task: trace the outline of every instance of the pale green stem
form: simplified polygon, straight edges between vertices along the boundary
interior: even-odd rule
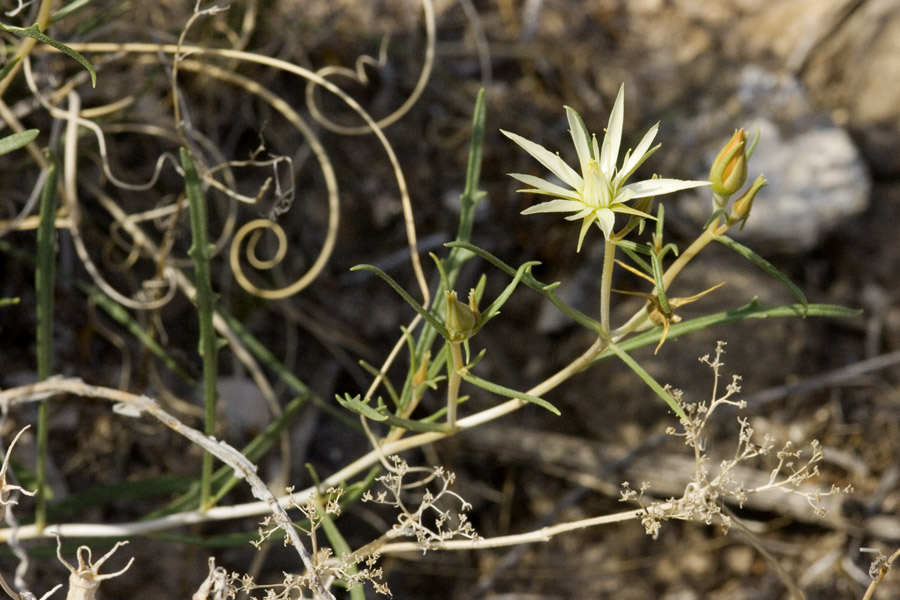
[[[350,479],[363,470],[378,462],[380,456],[396,454],[403,451],[423,446],[445,438],[452,434],[440,432],[428,432],[390,442],[381,446],[380,450],[374,450],[356,460],[332,475],[322,482],[322,486],[337,485]],[[609,342],[599,337],[585,352],[552,376],[527,391],[529,395],[541,396],[564,382],[590,365],[592,361],[607,348]],[[459,420],[453,433],[473,428],[495,420],[528,405],[527,400],[513,399]]]
[[[608,339],[610,332],[610,305],[611,287],[616,246],[615,242],[606,239],[604,246],[604,258],[601,279],[601,296],[600,300],[601,322],[602,335]]]
[[[450,342],[450,346],[452,362],[452,368],[448,375],[448,384],[447,421],[451,430],[456,428],[456,422],[458,398],[458,394],[461,381],[460,372],[464,367],[461,351],[461,342]]]

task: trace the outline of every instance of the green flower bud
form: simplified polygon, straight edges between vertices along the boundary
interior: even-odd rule
[[[759,175],[749,189],[734,203],[731,217],[736,220],[746,220],[750,213],[756,195],[761,188],[767,186],[767,181],[763,175]]]
[[[472,336],[478,323],[480,315],[474,303],[474,295],[470,294],[469,298],[470,304],[466,305],[457,299],[457,295],[455,291],[450,291],[446,293],[447,308],[446,319],[446,326],[450,334],[450,341],[456,342],[460,342],[465,340]]]
[[[736,131],[728,142],[718,154],[711,167],[709,178],[713,192],[721,196],[727,197],[738,191],[743,185],[746,179],[748,154],[745,147],[747,135],[742,128]]]

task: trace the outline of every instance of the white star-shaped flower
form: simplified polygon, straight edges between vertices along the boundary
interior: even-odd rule
[[[535,176],[515,173],[510,175],[514,178],[534,187],[518,191],[553,196],[553,200],[541,203],[524,210],[522,214],[550,213],[554,212],[573,213],[566,220],[583,220],[578,242],[578,252],[590,226],[595,222],[608,240],[612,233],[617,212],[653,218],[653,216],[626,205],[627,201],[708,185],[709,181],[699,181],[657,178],[625,184],[638,167],[658,149],[659,145],[650,148],[658,130],[658,124],[651,127],[634,150],[625,152],[621,167],[617,166],[622,134],[624,115],[624,86],[622,84],[613,107],[601,149],[596,136],[589,133],[578,113],[569,107],[565,107],[572,137],[580,164],[580,174],[563,161],[560,156],[539,145],[511,132],[501,131],[547,168],[571,190]]]

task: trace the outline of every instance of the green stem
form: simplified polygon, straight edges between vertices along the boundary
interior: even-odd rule
[[[57,171],[55,159],[49,155],[49,168],[40,199],[37,245],[36,293],[37,299],[37,363],[38,379],[42,381],[52,376],[52,352],[55,274],[55,226]],[[43,400],[39,403],[37,433],[37,485],[35,523],[38,530],[42,530],[46,524],[46,513],[48,492],[46,475],[48,448],[48,409],[47,400]]]
[[[461,351],[462,342],[449,342],[450,344],[452,367],[448,373],[448,389],[447,394],[448,400],[447,407],[447,423],[451,430],[456,429],[456,423],[458,399],[458,394],[461,381],[460,373],[464,366]]]
[[[601,279],[601,296],[600,303],[602,336],[608,338],[610,331],[610,300],[612,279],[616,246],[615,242],[606,239],[604,247],[604,258]]]
[[[195,267],[195,302],[197,306],[199,322],[200,352],[203,364],[203,385],[205,409],[204,434],[215,435],[217,391],[216,383],[217,375],[217,342],[213,323],[214,311],[217,295],[212,291],[210,270],[211,248],[208,242],[206,208],[199,176],[189,152],[186,148],[180,148],[182,166],[184,171],[186,195],[188,196],[192,238],[192,243],[189,252]],[[202,464],[200,510],[209,508],[211,496],[213,456],[205,452]]]

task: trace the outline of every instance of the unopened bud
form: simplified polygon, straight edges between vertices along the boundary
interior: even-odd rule
[[[734,203],[731,217],[737,220],[746,220],[750,213],[756,195],[761,188],[767,186],[767,181],[763,175],[759,175],[749,189]]]
[[[738,191],[744,184],[747,174],[747,163],[748,155],[745,148],[747,135],[742,128],[735,131],[728,143],[721,150],[713,162],[710,172],[709,179],[712,184],[711,189],[720,196],[728,197]]]
[[[446,293],[447,308],[446,319],[446,326],[450,336],[450,341],[459,342],[466,340],[473,334],[478,322],[477,306],[474,310],[469,306],[474,303],[474,295],[470,294],[470,305],[464,304],[457,299],[457,295],[455,291],[450,291]]]

